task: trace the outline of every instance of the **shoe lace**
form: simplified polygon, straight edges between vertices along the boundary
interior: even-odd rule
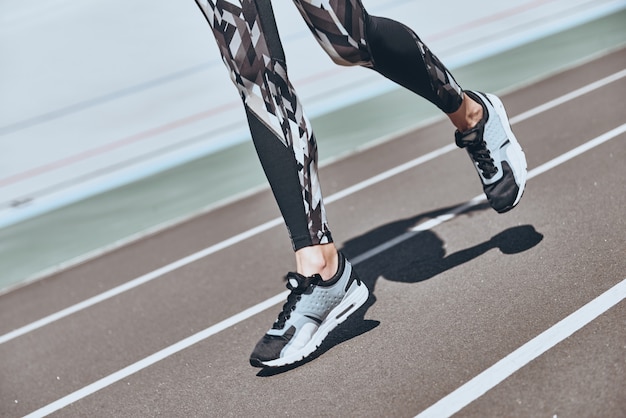
[[[471,145],[467,147],[473,158],[477,163],[479,168],[482,172],[484,177],[488,179],[492,178],[497,172],[498,168],[494,165],[494,161],[488,149],[487,149],[485,141],[481,141],[481,143],[477,145]]]
[[[289,272],[285,278],[287,282],[286,287],[290,290],[290,294],[288,295],[287,300],[272,327],[274,329],[283,329],[287,320],[290,318],[292,312],[295,310],[297,302],[301,301],[302,294],[312,285],[317,284],[320,279],[320,275],[315,275],[311,277],[306,277],[294,272]]]
[[[483,140],[484,122],[482,121],[469,131],[463,132],[456,131],[455,136],[456,144],[461,148],[467,148],[472,158],[477,164],[482,173],[485,178],[489,179],[496,175],[498,171],[498,167],[494,163],[493,159],[485,141]]]

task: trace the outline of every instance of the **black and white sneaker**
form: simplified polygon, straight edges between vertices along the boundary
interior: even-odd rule
[[[329,333],[366,302],[370,292],[357,276],[348,260],[339,252],[339,268],[335,276],[330,281],[323,281],[319,275],[308,277],[292,272],[287,274],[287,288],[291,291],[276,322],[257,344],[250,357],[251,365],[257,367],[278,367],[288,365],[304,359],[316,350]]]
[[[505,109],[499,98],[495,95],[469,91],[464,91],[467,95],[483,106],[483,118],[475,127],[465,132],[455,131],[456,146],[466,149],[474,164],[483,185],[483,189],[491,206],[499,213],[504,213],[514,208],[520,200],[524,191],[527,175],[527,165],[525,155],[511,129]]]

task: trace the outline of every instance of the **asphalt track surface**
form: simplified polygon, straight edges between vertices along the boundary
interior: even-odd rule
[[[479,197],[480,185],[465,153],[451,146],[451,127],[444,121],[423,127],[324,167],[321,176],[335,238],[373,294],[367,304],[331,335],[312,359],[292,367],[272,371],[250,368],[247,358],[253,346],[272,323],[285,296],[281,278],[293,265],[290,246],[268,189],[192,219],[63,272],[0,296],[0,416],[37,416],[360,416],[436,416],[489,417],[626,417],[626,186],[626,116],[623,99],[626,88],[626,50],[620,50],[502,97],[528,159],[530,179],[519,207],[504,215],[495,214]]]

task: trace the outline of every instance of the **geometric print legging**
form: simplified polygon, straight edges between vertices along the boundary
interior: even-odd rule
[[[294,251],[307,246],[333,242],[327,222],[317,171],[317,147],[314,134],[296,93],[289,81],[284,53],[276,25],[270,0],[195,0],[212,29],[223,60],[242,99],[255,148],[289,232]],[[450,73],[411,29],[393,20],[369,15],[359,0],[293,0],[316,39],[333,61],[340,65],[357,65],[369,68],[423,97],[447,113],[452,113],[460,107],[464,94]],[[278,0],[282,8],[284,0]]]

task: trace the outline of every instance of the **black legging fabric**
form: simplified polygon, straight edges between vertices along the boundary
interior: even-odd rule
[[[328,225],[317,169],[317,146],[311,124],[304,112],[295,90],[289,81],[285,56],[276,25],[270,0],[195,0],[210,25],[224,61],[243,101],[254,145],[289,232],[294,250],[313,245],[333,242]],[[357,65],[370,68],[429,101],[446,113],[452,113],[459,108],[463,99],[463,91],[446,68],[411,29],[400,23],[389,19],[368,15],[360,0],[293,0],[316,39],[333,61],[340,65]],[[284,0],[280,0],[276,3],[283,7]]]

